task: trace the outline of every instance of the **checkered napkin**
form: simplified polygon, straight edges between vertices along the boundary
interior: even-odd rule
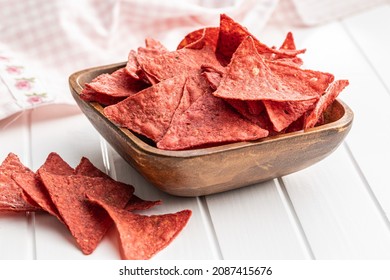
[[[68,78],[71,73],[85,68],[118,62],[126,60],[129,51],[143,45],[145,37],[151,37],[160,41],[170,49],[175,49],[181,38],[190,31],[205,26],[219,26],[219,14],[225,13],[244,25],[254,34],[258,34],[271,17],[279,17],[285,20],[300,17],[303,23],[309,24],[321,22],[330,18],[332,13],[341,17],[346,11],[345,4],[341,12],[334,3],[367,2],[385,1],[381,0],[366,1],[360,0],[327,0],[323,1],[309,0],[174,0],[167,1],[153,0],[22,0],[0,0],[0,119],[21,111],[43,105],[58,103],[74,104],[68,89]],[[321,11],[326,12],[327,17],[321,16],[319,21],[318,4],[322,2]],[[340,12],[335,14],[334,9]]]

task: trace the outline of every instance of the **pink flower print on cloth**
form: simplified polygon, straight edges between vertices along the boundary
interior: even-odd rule
[[[11,75],[19,75],[21,74],[23,70],[23,66],[8,65],[7,67],[6,65],[6,72]]]
[[[16,79],[15,80],[15,87],[19,90],[27,90],[27,91],[32,89],[33,88],[34,80],[36,79],[32,78],[18,78]]]
[[[46,104],[54,102],[54,97],[49,94],[42,85],[40,80],[25,66],[19,61],[10,52],[6,52],[0,47],[0,119],[4,118],[14,113]]]

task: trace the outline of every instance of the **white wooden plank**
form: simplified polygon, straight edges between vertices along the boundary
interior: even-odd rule
[[[389,52],[390,44],[390,32],[388,32],[390,9],[390,5],[383,5],[343,20],[343,24],[347,29],[348,32],[364,54],[371,66],[375,69],[376,73],[380,78],[382,82],[386,85],[388,91],[390,89],[390,70],[389,72],[390,58]]]
[[[0,213],[0,259],[30,259],[34,258],[34,246],[33,233],[32,216],[28,216],[24,213]],[[21,114],[14,115],[0,121],[0,162],[2,162],[10,152],[12,152],[19,156],[22,162],[26,165],[29,157],[28,153],[29,133],[27,128],[26,128],[29,122],[29,112],[25,112]]]
[[[0,121],[0,163],[4,160],[10,152],[12,152],[19,156],[20,160],[25,163],[28,161],[29,137],[28,125],[29,121],[29,112],[25,112],[13,115],[7,118]]]
[[[347,137],[346,141],[358,165],[384,210],[389,217],[390,211],[390,190],[388,186],[388,169],[386,159],[390,158],[390,135],[389,131],[390,115],[390,95],[377,75],[378,71],[370,64],[365,53],[362,53],[360,48],[339,23],[335,23],[307,30],[303,29],[296,32],[298,41],[302,41],[304,46],[308,49],[307,53],[303,56],[306,67],[330,72],[335,74],[336,78],[344,78],[350,80],[350,85],[341,93],[340,98],[350,106],[354,112],[354,121],[352,129]],[[390,11],[388,17],[370,18],[370,21],[376,21],[384,23],[390,19]],[[378,50],[386,48],[381,39],[377,39],[376,44]],[[375,40],[379,36],[371,37],[371,41]]]
[[[390,158],[390,110],[388,109],[390,105],[390,73],[388,70],[390,63],[390,56],[388,53],[390,46],[390,39],[389,32],[385,29],[390,23],[390,6],[387,5],[350,18],[342,23],[346,27],[347,31],[359,48],[366,61],[356,59],[357,55],[353,54],[354,62],[353,67],[359,69],[360,74],[355,76],[354,83],[350,90],[351,94],[345,97],[346,101],[353,106],[360,109],[355,114],[355,119],[354,128],[348,140],[348,144],[364,175],[388,217],[390,217],[390,190],[388,187],[388,164],[387,159]],[[342,48],[348,48],[348,45]]]
[[[286,205],[278,188],[274,181],[267,182],[246,187],[241,189],[213,195],[207,197],[208,206],[212,220],[221,250],[224,259],[296,259],[311,258],[310,248],[307,248],[294,220],[289,214]]]
[[[102,158],[100,150],[100,136],[87,119],[80,111],[77,107],[64,105],[51,105],[53,106],[36,109],[33,113],[32,118],[32,137],[31,142],[33,158],[32,166],[34,170],[38,169],[44,162],[50,152],[57,152],[67,162],[72,166],[76,166],[79,162],[82,156],[86,156],[93,162],[99,164],[99,167],[102,167]]]
[[[33,234],[31,225],[29,223],[25,213],[0,213],[0,260],[11,259],[32,259],[34,254]]]
[[[354,125],[346,141],[358,166],[354,166],[355,162],[350,159],[347,151],[343,148],[326,160],[311,168],[283,178],[291,200],[316,258],[388,258],[389,235],[388,220],[383,216],[382,208],[389,214],[390,191],[387,187],[388,177],[385,161],[390,155],[388,126],[390,115],[388,108],[390,104],[389,95],[366,56],[340,23],[336,22],[312,28],[303,28],[294,30],[297,45],[308,49],[302,57],[306,68],[334,73],[337,79],[344,78],[350,80],[350,85],[340,96],[355,112]],[[376,18],[368,17],[364,24],[371,25],[373,20],[386,27],[390,17],[388,15]],[[373,33],[370,37],[376,47],[381,49],[386,45],[381,45],[382,39],[377,38],[379,33]],[[287,27],[279,27],[280,30],[286,31]]]
[[[172,213],[186,209],[192,210],[192,215],[187,225],[183,230],[170,245],[156,255],[153,259],[216,259],[219,257],[214,242],[213,236],[209,236],[208,225],[209,221],[202,214],[199,203],[198,198],[188,198],[171,196],[157,189],[148,182],[135,170],[128,164],[114,151],[109,146],[108,149],[111,168],[115,170],[114,176],[120,181],[133,185],[135,188],[135,194],[144,199],[149,200],[161,200],[162,204],[147,211],[140,212],[147,215]]]
[[[330,156],[319,163],[302,171],[283,177],[288,193],[316,258],[321,259],[378,259],[390,257],[390,235],[388,222],[383,216],[371,198],[366,186],[359,176],[344,147],[340,148]]]

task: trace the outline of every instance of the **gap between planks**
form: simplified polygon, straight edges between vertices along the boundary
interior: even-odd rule
[[[305,253],[305,257],[308,259],[315,259],[315,256],[306,235],[298,216],[295,210],[292,202],[289,196],[282,178],[278,177],[279,178],[274,179],[275,185],[278,192],[280,196],[282,202],[286,210],[286,212],[290,220],[297,237],[302,248]]]

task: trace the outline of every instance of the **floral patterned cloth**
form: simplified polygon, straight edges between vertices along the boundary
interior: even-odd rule
[[[48,93],[40,80],[31,70],[26,67],[25,63],[18,60],[15,55],[8,51],[5,51],[5,47],[0,48],[0,116],[1,119],[20,111],[36,107],[44,104],[48,104],[54,102],[54,97]]]

